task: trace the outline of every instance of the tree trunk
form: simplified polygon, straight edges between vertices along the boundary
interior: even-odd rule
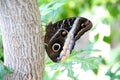
[[[0,25],[2,32],[2,36],[4,51],[4,64],[10,68],[13,69],[13,73],[5,76],[4,79],[5,80],[43,80],[44,68],[44,50],[43,37],[41,24],[39,10],[37,3],[37,0],[0,0]]]

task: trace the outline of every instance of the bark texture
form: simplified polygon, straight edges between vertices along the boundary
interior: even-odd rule
[[[44,68],[44,52],[43,37],[41,24],[39,10],[37,3],[37,0],[0,0],[0,25],[2,33],[3,44],[4,50],[4,64],[12,69],[13,69],[14,72],[4,77],[4,80],[43,80]]]

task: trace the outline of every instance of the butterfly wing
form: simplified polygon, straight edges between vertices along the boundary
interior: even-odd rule
[[[82,35],[92,27],[92,23],[87,19],[82,17],[80,17],[78,23],[74,23],[77,17],[71,17],[73,18],[69,18],[62,20],[61,20],[53,24],[51,24],[47,25],[45,38],[44,41],[46,43],[45,48],[48,55],[51,59],[51,60],[55,62],[58,62],[62,59],[58,59],[60,56],[61,51],[62,51],[64,46],[65,46],[64,44],[66,39],[69,32],[72,28],[73,24],[78,24],[75,26],[77,26],[74,31],[73,34],[73,36],[74,34],[73,39],[75,39],[75,41],[79,39]],[[71,52],[74,46],[74,42],[73,41],[72,48],[70,48],[70,52]]]

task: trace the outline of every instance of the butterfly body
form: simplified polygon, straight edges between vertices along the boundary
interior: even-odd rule
[[[55,62],[59,62],[62,61],[62,60],[67,58],[67,57],[71,52],[74,47],[75,43],[75,41],[79,39],[82,35],[92,27],[92,25],[91,21],[85,18],[81,17],[70,17],[72,18],[67,18],[63,20],[61,20],[53,24],[51,23],[47,25],[45,37],[44,42],[46,43],[45,48],[47,53],[51,60]]]

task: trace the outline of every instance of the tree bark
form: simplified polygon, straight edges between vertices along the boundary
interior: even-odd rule
[[[13,69],[13,73],[11,74],[6,75],[4,78],[4,80],[43,80],[44,68],[44,47],[42,30],[40,16],[39,9],[37,4],[37,0],[0,0],[0,25],[2,33],[2,37],[4,50],[4,64],[10,68]]]

